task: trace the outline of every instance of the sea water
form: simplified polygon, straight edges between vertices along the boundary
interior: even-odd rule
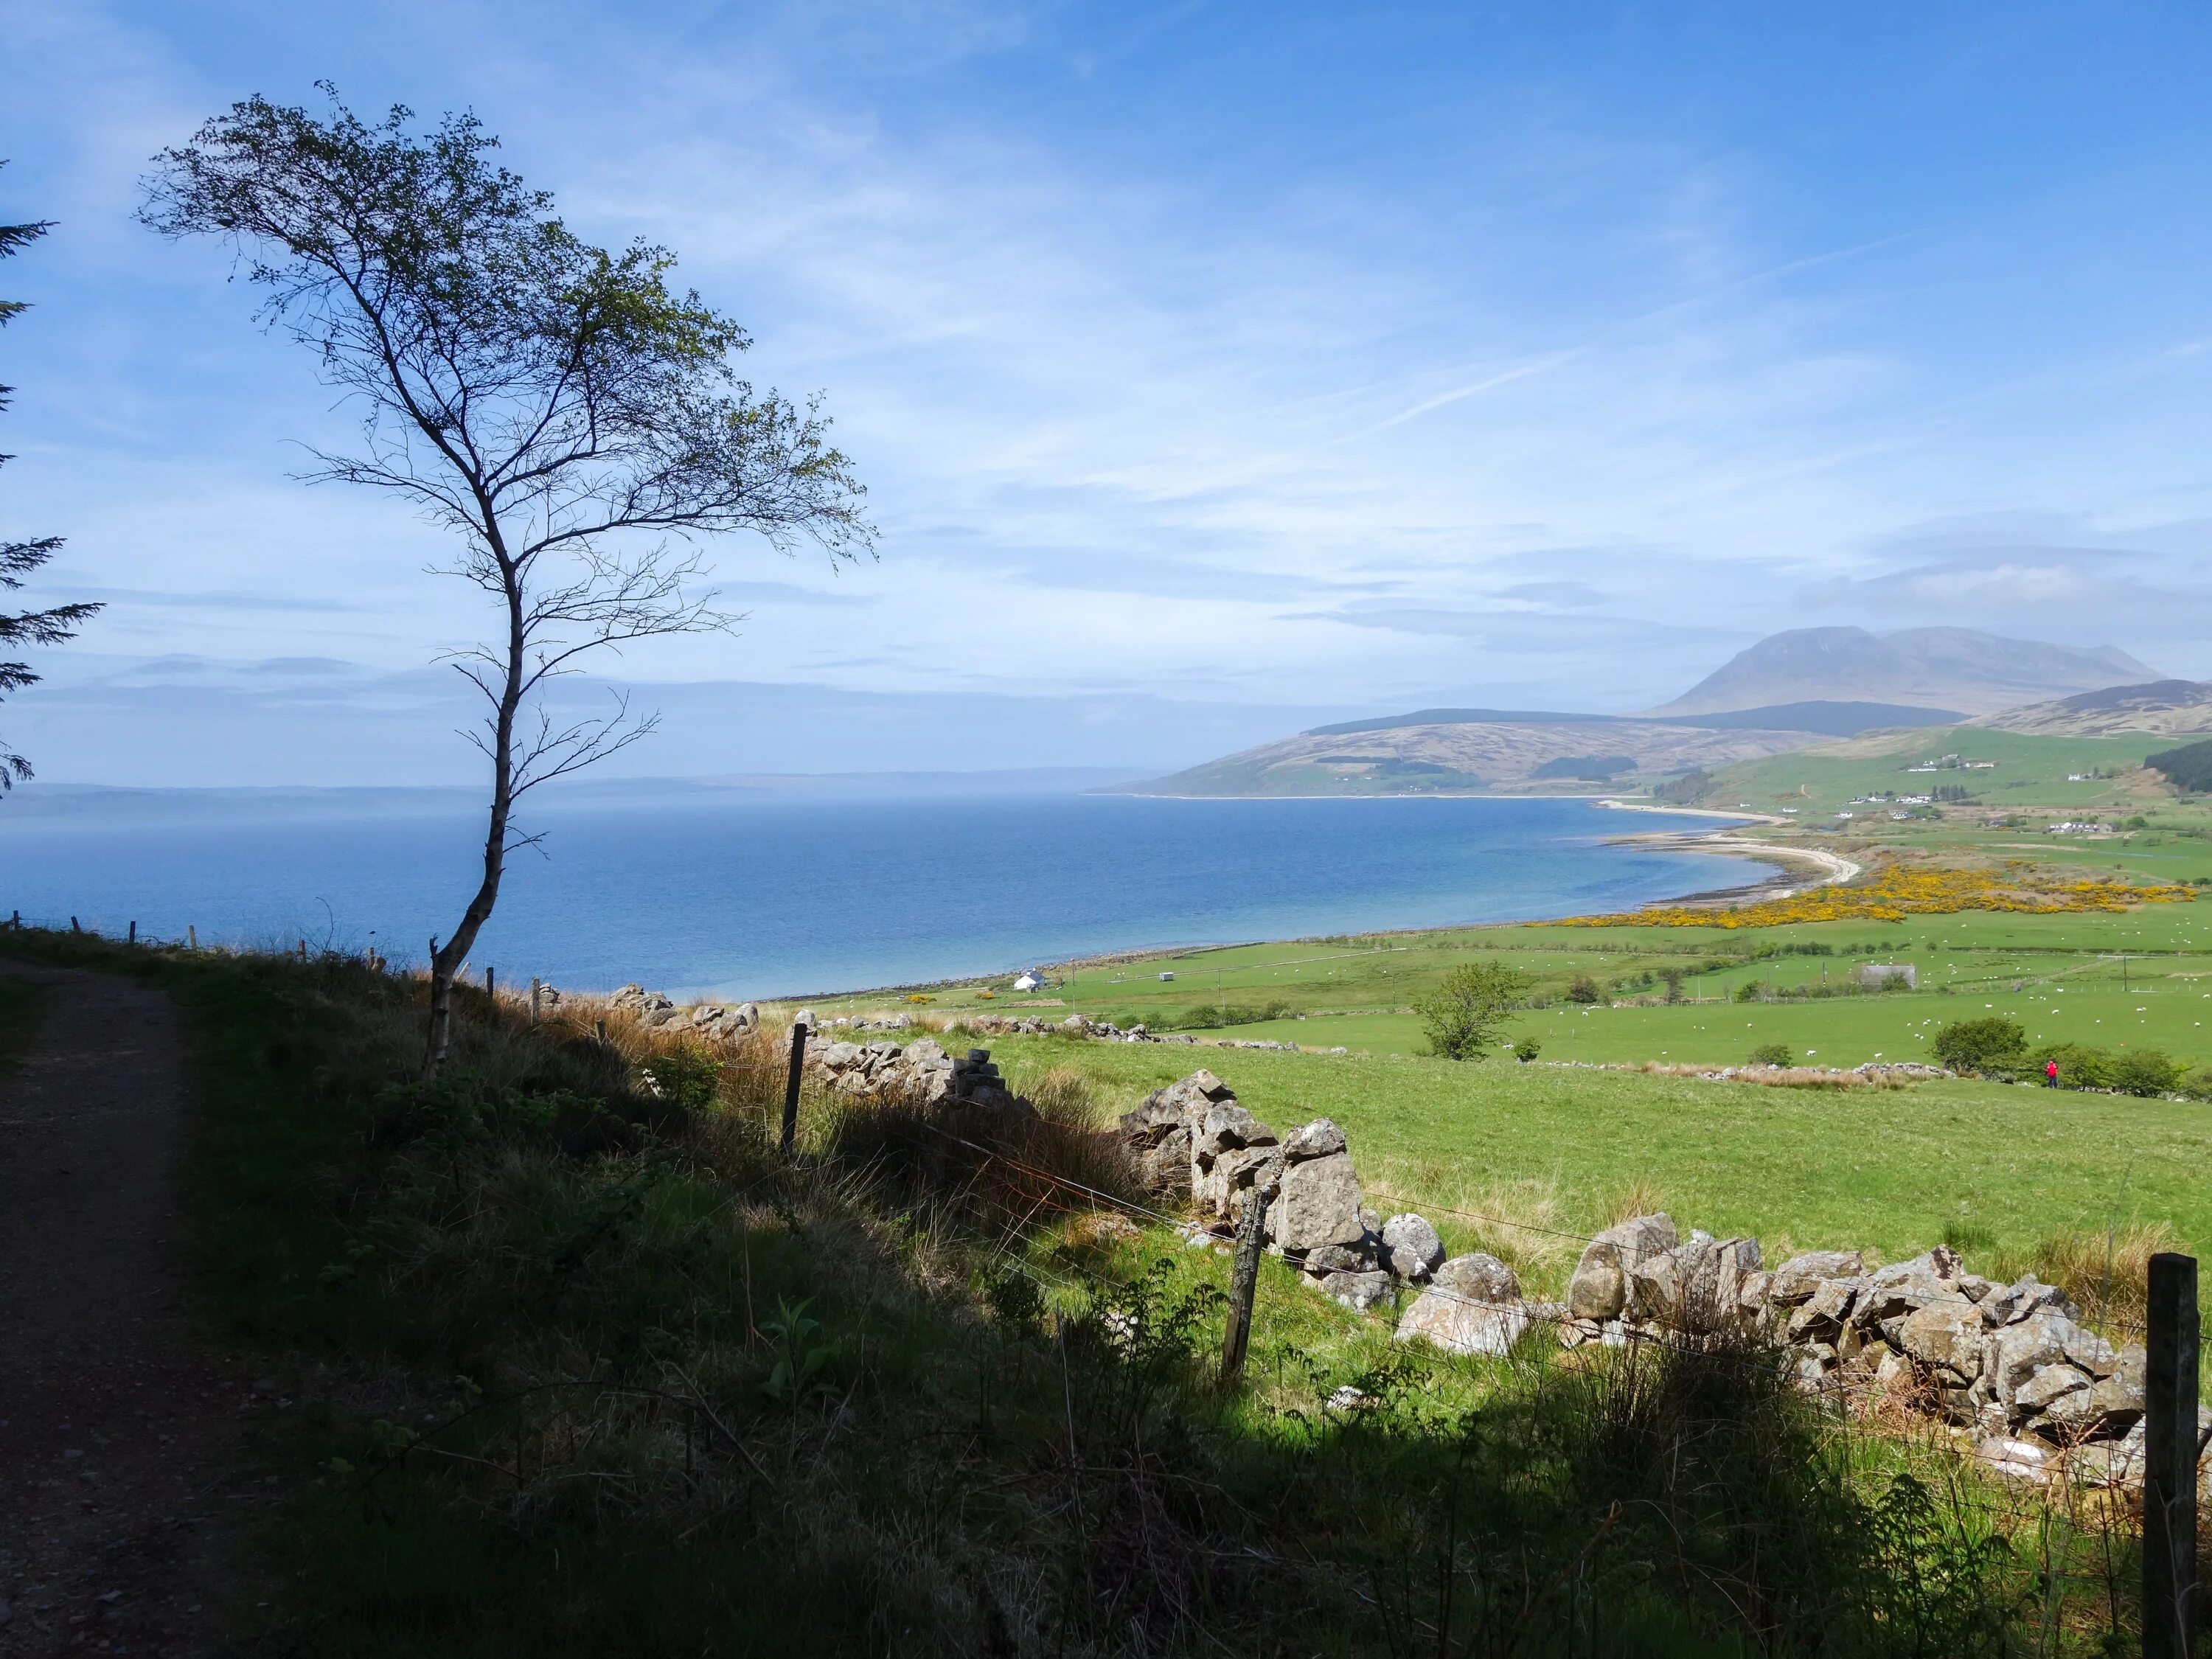
[[[1626,830],[1712,829],[1712,819],[1610,811],[1590,801],[1556,799],[1175,799],[1066,793],[833,798],[785,792],[641,785],[596,797],[546,800],[526,821],[543,839],[513,854],[495,914],[472,951],[471,974],[490,964],[511,984],[537,975],[568,990],[605,990],[629,980],[687,996],[765,997],[931,981],[1115,951],[1607,912],[1747,879],[1744,864],[1713,854],[1607,844]],[[419,962],[454,926],[482,869],[483,813],[460,795],[354,790],[299,795],[211,791],[100,793],[0,801],[0,918],[18,908],[27,921],[181,939],[191,926],[202,943],[378,949],[396,963]]]

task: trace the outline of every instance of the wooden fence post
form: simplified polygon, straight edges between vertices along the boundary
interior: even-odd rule
[[[488,964],[485,969],[485,987],[488,1000],[493,1001],[495,1008],[495,982],[494,968]]]
[[[2147,1404],[2142,1609],[2144,1659],[2191,1659],[2194,1634],[2203,1623],[2197,1568],[2199,1439],[2197,1405],[2200,1338],[2196,1258],[2174,1253],[2158,1253],[2149,1261],[2146,1378]]]
[[[1220,1370],[1220,1383],[1225,1389],[1236,1387],[1241,1382],[1249,1343],[1260,1257],[1265,1237],[1265,1214],[1274,1189],[1263,1174],[1249,1192],[1237,1236],[1232,1268],[1228,1315]]]
[[[197,943],[196,925],[188,923],[188,933],[187,948],[191,951],[196,951],[198,948]]]
[[[793,1156],[799,1096],[809,1027],[806,1022],[795,1019],[793,1026],[781,1141],[782,1153],[787,1158]]]
[[[135,945],[137,935],[137,926],[136,921],[132,919],[128,925],[127,942]]]
[[[530,1015],[531,1023],[534,1025],[540,1022],[541,1012],[542,980],[538,976],[532,976],[531,983]]]

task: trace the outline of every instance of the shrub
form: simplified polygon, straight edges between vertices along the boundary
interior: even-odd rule
[[[2157,1050],[2137,1050],[2113,1057],[2109,1066],[2109,1086],[2130,1096],[2156,1097],[2174,1090],[2181,1080],[2185,1068],[2172,1058]]]
[[[2043,1078],[2046,1063],[2056,1060],[2059,1066],[2058,1082],[2061,1087],[2099,1091],[2114,1086],[2112,1056],[2105,1050],[2079,1044],[2060,1043],[2041,1047],[2018,1062],[2026,1073],[2036,1079]]]
[[[1595,1005],[1602,1000],[1602,994],[1595,981],[1588,974],[1579,973],[1573,977],[1566,992],[1566,1000],[1573,1004]]]
[[[1516,1042],[1513,1051],[1517,1060],[1524,1063],[1534,1061],[1540,1054],[1540,1043],[1533,1037],[1524,1036]]]
[[[2027,1035],[2020,1022],[2001,1015],[1952,1023],[1939,1030],[1932,1045],[1936,1058],[1948,1068],[1956,1071],[1978,1071],[2018,1065],[2027,1045]]]
[[[1515,969],[1494,962],[1465,963],[1450,970],[1435,991],[1414,1003],[1432,1054],[1456,1060],[1483,1058],[1495,1042],[1504,1016],[1526,986],[1525,977]]]
[[[1702,770],[1692,770],[1678,777],[1668,780],[1656,786],[1652,792],[1656,799],[1670,804],[1683,805],[1693,804],[1703,797],[1712,786],[1711,775]]]
[[[1796,1060],[1794,1053],[1787,1045],[1778,1042],[1768,1042],[1757,1047],[1750,1053],[1749,1064],[1755,1066],[1784,1067],[1793,1065]]]
[[[1760,981],[1754,980],[1747,980],[1738,988],[1734,996],[1735,1002],[1744,1004],[1753,1003],[1760,1000],[1761,986]]]

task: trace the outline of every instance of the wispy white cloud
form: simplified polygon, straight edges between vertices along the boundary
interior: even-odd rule
[[[823,390],[884,530],[882,562],[845,571],[719,548],[720,577],[751,617],[735,639],[672,641],[621,660],[637,680],[827,682],[863,695],[1101,692],[1382,708],[1515,686],[1516,701],[1662,701],[1758,634],[1848,611],[2132,641],[2191,615],[2195,544],[2160,529],[2212,510],[2202,446],[2202,320],[2166,309],[2099,335],[2077,322],[2122,276],[2044,304],[2014,273],[2052,246],[2052,215],[1860,195],[1818,147],[1865,145],[1865,129],[1738,126],[1612,75],[1588,42],[1549,58],[1475,52],[1449,77],[1358,56],[1408,23],[1285,11],[1282,53],[1214,8],[1097,15],[1053,4],[688,6],[553,3],[473,0],[200,28],[137,0],[46,1],[10,11],[31,143],[5,185],[66,222],[33,259],[42,309],[10,333],[9,511],[69,532],[72,555],[52,575],[110,596],[100,638],[117,651],[321,655],[398,672],[482,625],[472,594],[433,575],[436,537],[391,505],[289,484],[290,439],[344,432],[301,354],[256,333],[216,252],[162,248],[126,221],[145,156],[246,90],[301,97],[332,68],[360,103],[473,104],[586,234],[667,242],[690,279],[755,329],[751,372],[790,391]],[[1971,549],[1911,530],[2008,514],[2073,516],[2134,550],[2107,570],[2010,532]],[[2087,191],[2063,205],[2076,235],[2095,228]],[[1301,51],[1330,74],[1285,88]],[[2160,617],[2126,623],[2119,600],[2157,599]],[[1298,94],[1342,100],[1298,116]]]

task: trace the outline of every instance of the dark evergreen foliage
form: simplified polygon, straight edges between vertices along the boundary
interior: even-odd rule
[[[52,646],[72,637],[76,627],[102,608],[98,604],[79,603],[23,612],[0,611],[0,649],[10,650],[18,646]],[[64,544],[62,538],[47,534],[19,540],[0,540],[0,590],[20,591],[28,577],[48,562]],[[51,230],[52,222],[40,221],[0,225],[0,258],[10,257]],[[0,738],[0,793],[33,775],[30,763]],[[26,664],[17,660],[0,660],[0,697],[36,683],[40,677]],[[27,302],[0,299],[0,325],[5,325],[27,308]],[[0,410],[7,409],[14,386],[0,383]],[[0,465],[14,458],[0,453]]]

